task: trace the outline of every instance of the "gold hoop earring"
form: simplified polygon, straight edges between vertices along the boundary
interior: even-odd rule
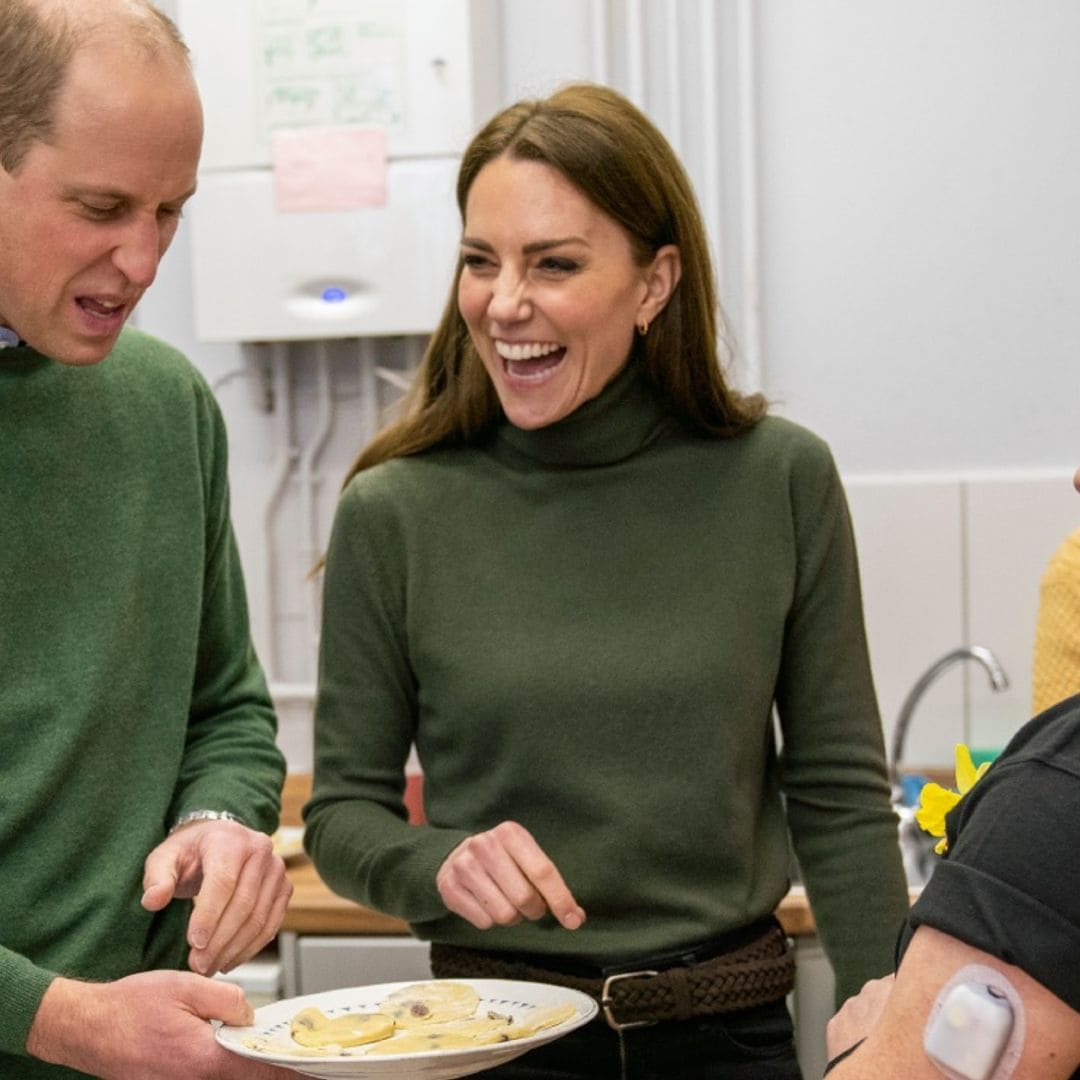
[[[642,319],[637,324],[636,328],[638,333],[641,337],[645,337],[647,335],[650,325],[648,320]]]

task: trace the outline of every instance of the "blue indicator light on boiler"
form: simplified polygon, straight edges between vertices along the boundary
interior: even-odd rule
[[[324,289],[321,295],[323,300],[328,303],[339,303],[345,300],[347,296],[345,290],[339,287],[329,287]]]

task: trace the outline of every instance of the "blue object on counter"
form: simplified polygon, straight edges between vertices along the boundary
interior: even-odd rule
[[[926,776],[919,774],[903,774],[900,779],[901,802],[903,806],[913,807],[919,804],[922,789],[929,780]]]

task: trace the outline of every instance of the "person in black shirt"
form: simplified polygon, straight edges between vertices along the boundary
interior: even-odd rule
[[[876,1080],[936,1078],[942,1075],[924,1049],[924,1034],[941,994],[964,968],[988,969],[1009,986],[1015,1020],[1007,1061],[991,1075],[998,1080],[1080,1080],[1080,858],[1080,694],[1051,707],[1021,727],[994,764],[947,817],[947,851],[913,907],[899,945],[901,961],[896,975],[870,982],[835,1015],[828,1029],[829,1080],[872,1077]],[[1080,469],[1073,482],[1080,492]]]

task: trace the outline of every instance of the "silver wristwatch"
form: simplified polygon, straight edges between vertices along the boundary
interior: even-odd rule
[[[187,812],[181,815],[169,830],[170,835],[188,824],[205,821],[231,821],[247,826],[242,819],[228,811],[219,811],[202,809]]]

